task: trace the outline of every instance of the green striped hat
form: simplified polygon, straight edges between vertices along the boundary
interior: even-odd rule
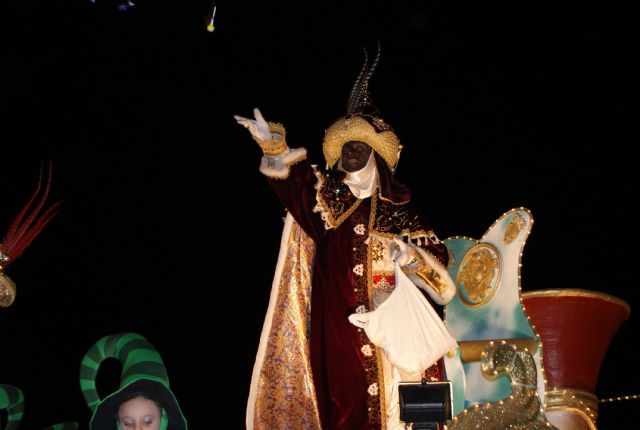
[[[74,430],[78,429],[78,424],[75,422],[66,422],[64,423],[60,423],[46,428],[43,430]]]
[[[118,428],[117,417],[120,404],[125,401],[139,394],[145,395],[158,403],[162,409],[161,429],[172,430],[187,430],[187,423],[173,394],[170,390],[168,376],[162,360],[157,350],[140,334],[125,332],[104,337],[91,347],[83,359],[80,371],[80,384],[85,399],[93,414],[90,424],[90,430],[114,430]],[[117,358],[122,365],[120,388],[101,400],[97,392],[95,382],[100,365],[106,358]]]
[[[6,410],[7,418],[7,423],[1,430],[12,430],[17,429],[23,416],[24,408],[24,397],[22,391],[16,387],[9,385],[4,385],[0,384],[0,410]]]

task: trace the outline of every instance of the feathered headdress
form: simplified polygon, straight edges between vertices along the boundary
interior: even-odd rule
[[[393,171],[397,164],[402,147],[397,136],[390,126],[383,121],[377,108],[373,102],[369,90],[369,82],[379,63],[381,54],[381,46],[378,41],[378,50],[372,63],[370,65],[366,47],[364,51],[365,59],[363,66],[354,83],[348,98],[347,109],[347,114],[336,121],[326,130],[323,142],[323,153],[329,166],[333,166],[340,158],[342,146],[349,141],[361,141],[366,143],[374,149],[384,160],[389,168]]]
[[[3,272],[23,254],[26,249],[56,214],[61,201],[57,201],[47,208],[43,210],[51,185],[51,166],[50,164],[47,183],[42,194],[36,203],[37,198],[41,191],[43,179],[43,171],[41,167],[38,185],[34,193],[11,224],[0,244],[0,306],[7,307],[13,303],[16,292],[14,282]]]

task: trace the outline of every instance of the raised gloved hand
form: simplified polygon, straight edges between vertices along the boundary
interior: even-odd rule
[[[400,266],[408,265],[413,259],[413,257],[409,249],[409,245],[406,244],[402,239],[398,238],[394,238],[390,245],[390,255],[392,260]]]
[[[258,108],[254,108],[254,115],[255,119],[249,119],[235,114],[234,117],[238,123],[248,129],[254,139],[259,145],[266,156],[277,156],[286,152],[288,148],[285,139],[285,130],[282,124],[267,122],[262,115]]]
[[[234,117],[238,123],[248,129],[254,139],[263,140],[269,140],[273,138],[270,130],[269,125],[262,115],[258,107],[253,109],[255,120],[243,117],[238,115],[234,115]]]

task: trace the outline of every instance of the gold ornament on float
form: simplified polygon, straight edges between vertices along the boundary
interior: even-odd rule
[[[503,240],[506,245],[509,245],[519,234],[526,226],[526,221],[519,213],[515,213],[510,222],[507,226],[505,230],[504,238]]]
[[[470,306],[480,306],[489,301],[497,289],[500,276],[501,264],[498,250],[492,245],[485,243],[481,243],[476,245],[468,251],[461,262],[456,281],[459,297],[466,304]]]

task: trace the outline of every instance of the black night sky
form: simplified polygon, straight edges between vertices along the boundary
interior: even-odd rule
[[[112,0],[27,0],[2,5],[2,139],[0,157],[0,230],[4,231],[36,187],[40,164],[52,160],[53,182],[50,201],[65,199],[59,214],[18,261],[6,271],[19,289],[15,304],[0,310],[0,382],[21,387],[27,407],[21,428],[32,430],[65,421],[78,421],[86,429],[90,415],[77,381],[80,362],[87,349],[102,336],[128,330],[142,334],[160,351],[168,370],[173,390],[192,429],[243,428],[246,397],[275,265],[284,212],[257,169],[261,151],[232,115],[249,116],[259,106],[267,119],[285,123],[291,147],[306,146],[314,162],[323,163],[320,145],[325,127],[345,112],[348,93],[363,61],[363,48],[382,41],[382,60],[370,86],[372,97],[405,146],[396,175],[413,190],[414,201],[441,239],[457,235],[479,238],[500,214],[520,205],[530,209],[536,222],[523,253],[522,289],[579,288],[606,292],[628,301],[633,311],[614,338],[602,366],[596,394],[601,398],[640,393],[640,380],[632,357],[640,302],[634,274],[636,262],[633,203],[636,162],[629,147],[637,133],[631,126],[632,28],[632,13],[617,4],[573,2],[506,2],[382,1],[322,2],[218,1],[215,32],[208,33],[204,22],[210,3],[196,0],[138,0],[132,9],[120,13]],[[600,429],[614,428],[638,404],[631,402],[600,405]],[[119,370],[106,364],[99,386],[108,393]]]

